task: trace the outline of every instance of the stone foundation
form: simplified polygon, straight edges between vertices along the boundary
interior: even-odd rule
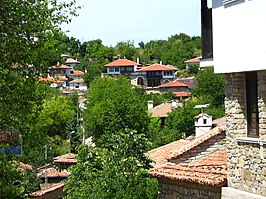
[[[159,199],[221,199],[221,188],[211,187],[202,186],[198,185],[195,184],[194,187],[192,183],[179,183],[172,181],[164,179],[158,179],[159,187]]]

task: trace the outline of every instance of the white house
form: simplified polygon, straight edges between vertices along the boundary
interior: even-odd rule
[[[266,147],[266,63],[260,59],[266,55],[266,29],[265,25],[266,17],[266,0],[212,0],[212,4],[208,5],[208,0],[201,0],[202,20],[202,27],[203,57],[202,61],[204,64],[213,65],[215,73],[224,73],[225,81],[225,107],[227,130],[227,152],[228,158],[227,177],[228,187],[222,188],[222,198],[227,199],[244,198],[255,199],[266,198],[266,171],[265,167]]]
[[[86,84],[85,84],[83,79],[75,79],[69,82],[69,88],[75,90],[87,90],[87,88]]]
[[[168,65],[157,64],[153,64],[153,65],[148,66],[140,69],[134,73],[130,74],[131,84],[134,85],[139,85],[145,87],[156,87],[162,84],[168,83],[174,79],[175,77],[175,73],[178,69],[176,67]]]
[[[107,70],[107,74],[112,75],[116,75],[123,74],[127,75],[136,71],[137,71],[137,67],[141,65],[133,61],[126,59],[120,59],[118,60],[117,60],[105,65],[105,66]]]

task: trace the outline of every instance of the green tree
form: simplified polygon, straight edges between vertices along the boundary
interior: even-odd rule
[[[194,121],[194,117],[198,115],[199,114],[199,110],[194,108],[197,103],[198,102],[192,101],[183,101],[183,106],[180,108],[178,108],[173,111],[169,114],[169,116],[166,121],[166,128],[169,129],[176,130],[181,137],[182,137],[182,134],[185,133],[186,137],[195,133]]]
[[[90,87],[90,83],[96,78],[101,76],[101,74],[105,71],[105,67],[104,65],[108,63],[107,61],[103,59],[100,59],[96,61],[86,61],[87,66],[86,67],[87,72],[83,77],[85,84],[89,87]]]
[[[20,199],[25,198],[25,193],[28,193],[33,191],[36,189],[38,180],[32,175],[32,171],[28,170],[24,171],[18,169],[19,164],[15,159],[13,155],[0,153],[0,177],[1,175],[0,184],[0,196],[1,198],[10,199],[15,199],[13,198]]]
[[[147,172],[150,167],[151,161],[144,155],[148,142],[144,134],[140,134],[134,131],[129,131],[124,133],[118,133],[106,140],[107,145],[104,148],[83,146],[79,148],[78,158],[79,160],[77,164],[71,168],[72,175],[67,179],[65,188],[67,193],[67,198],[87,198],[96,199],[100,198],[104,199],[115,198],[130,198],[134,199],[151,198],[157,198],[157,184],[155,179],[152,179],[147,176]]]
[[[216,107],[223,106],[224,102],[224,78],[223,74],[215,74],[214,71],[213,67],[209,67],[202,70],[198,72],[196,77],[197,81],[197,87],[192,90],[192,96],[201,97],[205,100],[205,103],[210,103],[214,106]]]
[[[116,54],[117,55],[121,58],[126,58],[130,60],[133,60],[134,57],[136,52],[136,49],[135,49],[133,41],[131,42],[132,41],[129,41],[125,42],[118,42],[114,49]]]
[[[106,143],[105,138],[111,136],[117,132],[127,128],[133,130],[135,130],[140,133],[145,133],[149,122],[149,118],[147,112],[147,104],[143,101],[141,96],[133,89],[129,81],[124,77],[120,76],[115,79],[107,76],[103,78],[97,78],[91,83],[90,87],[90,91],[87,96],[87,108],[84,112],[84,118],[87,130],[97,144],[102,143]]]
[[[0,75],[0,105],[2,113],[0,116],[0,122],[1,130],[5,130],[12,127],[21,132],[23,138],[27,134],[29,120],[38,106],[36,101],[37,97],[36,92],[36,77],[41,73],[45,73],[47,66],[54,62],[55,58],[60,56],[60,52],[56,50],[59,44],[55,41],[62,35],[59,26],[62,22],[69,22],[69,15],[75,15],[74,3],[59,3],[55,0],[30,1],[20,0],[2,0],[0,3],[0,66],[1,70]],[[19,158],[1,154],[0,158],[1,168],[1,176],[0,180],[1,190],[0,196],[4,198],[20,198],[25,197],[25,193],[29,192],[29,177],[20,172],[16,172],[16,166],[10,162]]]

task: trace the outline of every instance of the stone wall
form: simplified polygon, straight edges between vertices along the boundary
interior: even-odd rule
[[[241,73],[225,74],[225,111],[227,118],[227,137],[228,159],[227,171],[228,173],[228,186],[233,188],[260,195],[266,196],[266,144],[261,141],[266,139],[266,75],[266,71],[260,71],[257,73],[258,79],[258,99],[259,121],[259,138],[248,138],[247,135],[245,115],[246,111],[245,102],[245,73]]]
[[[194,187],[192,183],[187,184],[185,183],[178,183],[174,181],[163,179],[159,178],[161,179],[158,179],[159,187],[159,199],[220,199],[221,197],[221,188],[212,187],[208,187],[197,185],[195,183]]]

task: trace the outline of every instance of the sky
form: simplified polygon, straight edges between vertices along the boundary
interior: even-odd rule
[[[111,46],[115,46],[118,42],[125,41],[133,41],[136,47],[140,41],[146,43],[152,40],[165,40],[172,35],[181,33],[185,33],[190,36],[200,36],[200,0],[76,0],[77,4],[83,7],[78,11],[79,17],[73,17],[71,23],[62,25],[61,27],[63,31],[70,31],[65,34],[70,37],[72,36],[78,39],[82,42],[89,41],[96,39],[101,39],[104,45]]]

